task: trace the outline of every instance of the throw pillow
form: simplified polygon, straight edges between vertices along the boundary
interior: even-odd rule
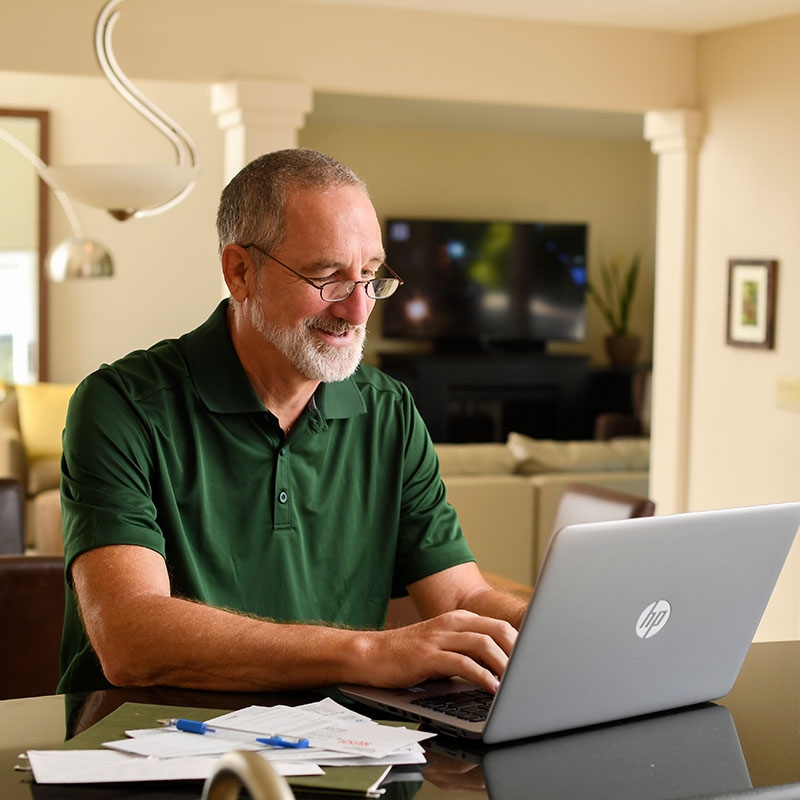
[[[441,476],[468,475],[507,474],[513,474],[516,464],[516,460],[514,455],[507,445],[500,443],[485,443],[463,444],[446,443],[434,445],[439,459]]]
[[[76,387],[72,384],[41,383],[26,385],[16,385],[21,436],[28,458],[33,459],[48,456],[60,456],[62,449],[62,434],[65,424],[68,402]]]
[[[639,471],[649,469],[649,440],[640,438],[618,439],[607,441],[561,441],[537,439],[512,431],[508,437],[508,447],[517,460],[516,473],[526,475],[557,472]]]

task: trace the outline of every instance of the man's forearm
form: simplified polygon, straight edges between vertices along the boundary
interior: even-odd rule
[[[129,611],[126,620],[120,617],[104,623],[102,632],[95,644],[106,677],[115,685],[166,685],[213,690],[270,690],[324,686],[352,679],[361,669],[359,654],[363,649],[362,632],[313,625],[276,623],[172,597],[150,596],[139,598]]]
[[[214,690],[253,690],[296,689],[357,682],[392,687],[409,686],[431,677],[460,676],[493,690],[517,635],[512,625],[520,617],[517,600],[490,589],[482,578],[461,580],[462,590],[453,594],[473,600],[478,613],[460,610],[460,602],[435,602],[447,577],[435,576],[420,582],[428,587],[413,592],[428,596],[424,604],[435,612],[432,619],[390,631],[359,631],[316,625],[276,623],[172,596],[166,568],[161,556],[145,548],[121,545],[87,551],[73,562],[71,572],[84,626],[108,680],[115,685],[166,685]],[[474,577],[475,565],[466,565],[465,571]]]
[[[464,605],[466,609],[474,613],[498,619],[504,620],[512,625],[518,630],[521,624],[528,605],[518,598],[506,592],[498,590],[491,586],[478,592],[469,599]]]
[[[495,690],[514,640],[513,629],[504,621],[463,611],[452,612],[410,627],[387,631],[359,631],[313,625],[274,623],[179,599],[154,596],[133,603],[135,622],[119,619],[107,625],[96,645],[106,677],[115,685],[164,685],[211,690],[260,691],[322,687],[346,682],[395,687],[410,686],[428,678],[459,676]]]

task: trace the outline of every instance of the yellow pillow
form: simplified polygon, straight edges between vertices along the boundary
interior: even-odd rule
[[[28,385],[19,385],[15,386],[18,402],[18,410],[22,440],[29,459],[47,456],[60,456],[62,449],[62,432],[65,425],[68,403],[76,387],[74,384],[37,383]]]

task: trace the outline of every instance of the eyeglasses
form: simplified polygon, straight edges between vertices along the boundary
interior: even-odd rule
[[[344,280],[336,280],[319,283],[305,276],[255,244],[246,244],[241,247],[255,249],[318,290],[322,300],[331,303],[344,301],[350,297],[358,285],[363,285],[367,296],[376,300],[384,299],[394,294],[398,287],[403,284],[403,280],[384,261],[380,266],[384,267],[390,272],[392,277],[377,277],[362,281]]]

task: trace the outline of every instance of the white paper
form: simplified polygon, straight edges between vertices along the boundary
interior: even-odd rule
[[[265,749],[263,744],[233,740],[218,736],[209,736],[175,731],[155,736],[142,736],[103,743],[103,747],[149,758],[175,758],[211,755],[219,755],[236,750],[260,751]]]
[[[366,757],[382,758],[397,750],[431,737],[435,734],[405,728],[378,724],[363,715],[353,712],[329,698],[298,707],[276,706],[272,707],[252,706],[209,720],[208,724],[218,729],[231,728],[260,735],[275,734],[308,738],[312,747]]]
[[[28,756],[35,780],[41,784],[63,784],[157,781],[168,780],[205,780],[212,772],[218,758],[209,756],[188,758],[144,758],[107,749],[103,750],[29,750]],[[305,762],[284,765],[280,762],[270,761],[271,765],[280,775],[319,775],[325,773],[316,764]]]

